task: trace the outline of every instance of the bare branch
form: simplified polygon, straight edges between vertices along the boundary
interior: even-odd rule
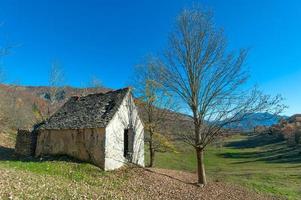
[[[160,64],[156,58],[152,57],[148,57],[142,64],[136,66],[135,73],[133,78],[134,86],[134,90],[136,95],[138,99],[136,104],[138,105],[144,120],[145,129],[146,137],[146,141],[149,145],[150,157],[150,166],[152,168],[156,152],[164,152],[174,150],[173,146],[168,135],[168,131],[165,124],[168,118],[175,109],[175,104],[172,97],[163,87],[157,80],[156,73],[159,68]]]
[[[224,130],[232,124],[241,121],[251,114],[262,112],[274,114],[279,114],[285,107],[282,103],[281,96],[273,97],[262,93],[256,87],[252,88],[246,88],[245,84],[249,76],[244,66],[248,51],[243,49],[237,53],[228,51],[227,42],[222,30],[216,28],[213,21],[212,13],[198,8],[191,8],[193,9],[183,11],[177,19],[174,31],[170,34],[169,41],[169,45],[164,54],[164,57],[159,61],[160,67],[156,76],[158,81],[167,90],[178,97],[181,101],[180,105],[190,109],[189,114],[191,113],[194,125],[191,129],[193,130],[185,133],[179,133],[179,137],[196,149],[198,160],[198,165],[199,183],[206,184],[203,162],[203,150],[208,144],[212,143],[214,139],[222,134]]]

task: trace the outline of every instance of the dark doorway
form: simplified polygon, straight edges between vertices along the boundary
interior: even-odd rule
[[[130,130],[126,129],[124,131],[124,157],[127,157],[128,156],[129,146],[129,131]]]

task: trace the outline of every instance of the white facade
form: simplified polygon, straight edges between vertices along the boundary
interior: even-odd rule
[[[144,166],[144,133],[142,120],[139,117],[138,112],[135,106],[132,96],[128,93],[124,99],[118,110],[105,129],[105,161],[104,170],[113,170],[118,168],[129,162],[142,166]],[[124,157],[124,146],[125,142],[124,137],[124,130],[131,130],[129,133],[129,139],[128,141],[129,149],[132,154],[129,159]]]

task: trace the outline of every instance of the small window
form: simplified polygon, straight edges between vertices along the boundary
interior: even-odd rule
[[[130,130],[126,129],[124,131],[124,157],[127,157],[128,156],[129,146],[129,137],[128,133],[129,135],[129,131]]]

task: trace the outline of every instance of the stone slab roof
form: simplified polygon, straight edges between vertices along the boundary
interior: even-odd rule
[[[117,111],[126,95],[129,93],[129,88],[121,89],[104,93],[91,94],[83,97],[72,97],[54,114],[46,121],[37,128],[37,130],[70,129],[98,128],[106,127],[109,122]]]

